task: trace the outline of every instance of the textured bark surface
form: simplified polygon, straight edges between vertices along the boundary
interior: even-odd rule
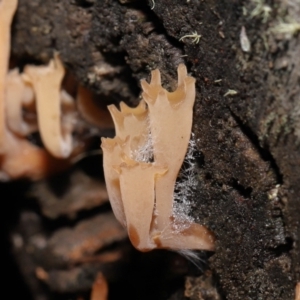
[[[198,154],[198,186],[192,201],[192,214],[201,224],[205,224],[215,233],[217,240],[216,252],[208,258],[202,268],[208,269],[209,275],[202,275],[200,271],[194,272],[176,255],[168,252],[143,254],[135,254],[123,240],[121,232],[113,234],[118,245],[108,246],[108,254],[98,245],[93,244],[91,249],[83,243],[95,239],[87,233],[83,234],[80,248],[77,261],[66,262],[54,255],[50,246],[65,226],[72,226],[71,240],[79,226],[107,214],[107,207],[97,208],[93,196],[94,178],[83,182],[79,179],[59,181],[63,187],[40,183],[31,186],[38,201],[30,205],[17,201],[15,205],[3,203],[3,226],[8,232],[12,231],[14,255],[35,299],[54,299],[53,292],[60,292],[60,299],[67,299],[70,294],[86,297],[99,270],[108,278],[112,299],[118,299],[118,292],[133,299],[264,299],[293,300],[296,283],[300,281],[300,112],[300,43],[299,28],[289,32],[281,32],[279,24],[300,24],[300,1],[239,1],[159,0],[155,1],[79,0],[20,0],[12,31],[12,52],[15,63],[21,66],[29,62],[44,63],[52,57],[54,51],[59,51],[63,61],[79,82],[97,94],[100,102],[117,103],[121,101],[134,105],[138,102],[140,90],[139,79],[149,77],[150,70],[161,69],[164,88],[173,89],[176,85],[176,67],[183,61],[197,81],[197,95],[193,126]],[[91,187],[91,197],[74,208],[66,191],[71,191],[74,186],[84,189]],[[243,25],[251,45],[249,53],[242,50],[240,35]],[[23,199],[27,187],[13,192],[13,196],[2,201],[16,201],[13,197]],[[198,44],[189,37],[179,39],[194,33],[202,35]],[[5,191],[11,191],[17,183],[0,186]],[[97,160],[93,163],[81,162],[85,169],[91,170]],[[198,276],[194,278],[188,277],[184,290],[183,275]],[[149,283],[150,274],[159,277]],[[44,251],[35,251],[36,247],[42,247]],[[69,214],[73,219],[60,216]],[[53,190],[59,195],[54,198]],[[7,221],[8,216],[15,217]]]

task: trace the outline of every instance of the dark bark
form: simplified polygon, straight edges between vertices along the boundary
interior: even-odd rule
[[[189,72],[197,79],[197,96],[195,108],[193,129],[199,154],[197,175],[200,180],[193,201],[192,213],[199,222],[206,225],[215,233],[218,247],[205,266],[212,273],[211,286],[217,286],[217,293],[207,291],[197,298],[196,293],[184,298],[182,284],[170,299],[268,299],[293,300],[296,283],[300,281],[300,115],[300,73],[300,49],[299,36],[296,31],[289,34],[279,33],[277,25],[281,22],[300,22],[300,6],[296,0],[284,4],[280,1],[243,1],[157,0],[153,9],[154,1],[129,1],[123,4],[116,0],[65,1],[20,0],[13,28],[12,52],[17,64],[22,65],[32,61],[40,63],[48,61],[55,51],[59,51],[64,63],[80,82],[99,95],[100,102],[113,103],[124,101],[135,105],[138,101],[140,78],[149,78],[150,70],[157,68],[161,69],[164,86],[172,90],[176,84],[176,67],[183,61],[188,67]],[[48,252],[28,253],[22,248],[21,252],[15,251],[20,267],[27,279],[36,299],[52,299],[41,292],[46,298],[38,298],[40,286],[33,277],[37,266],[60,273],[47,282],[49,288],[62,293],[86,292],[92,284],[97,272],[101,270],[113,283],[117,282],[130,296],[130,289],[126,287],[127,279],[121,279],[132,265],[140,286],[150,273],[136,268],[136,262],[131,260],[132,254],[115,260],[112,267],[100,261],[99,266],[86,262],[67,272],[68,264],[62,265],[50,260],[51,256]],[[46,217],[59,215],[58,208],[46,214],[47,198],[43,198],[44,191],[36,189],[42,212],[33,207],[35,220],[47,220],[47,226],[31,225],[47,236],[47,243],[66,225],[88,222],[102,209],[80,214],[72,221],[58,219],[50,221]],[[162,265],[171,268],[153,283],[152,289],[163,289],[155,295],[156,299],[167,299],[174,289],[169,287],[189,272],[171,269],[172,263]],[[141,254],[153,264],[157,264],[153,275],[161,272],[161,259],[178,260],[171,254],[163,253],[161,257],[151,254]],[[24,235],[25,242],[30,244],[29,233],[31,224],[22,211],[19,226],[16,232]],[[250,52],[243,52],[240,42],[240,33],[243,25],[251,44]],[[196,290],[206,285],[204,278],[187,282]],[[143,292],[133,292],[133,299],[148,299],[147,289]],[[199,43],[195,43],[192,38],[179,39],[194,32],[201,35]],[[24,265],[27,261],[32,269],[29,276]],[[126,246],[122,243],[113,251],[121,251]],[[125,259],[126,268],[115,267]],[[271,8],[269,15],[264,15],[266,6]],[[70,282],[58,288],[56,282]],[[100,246],[93,249],[93,255],[99,251]],[[235,90],[235,94],[227,94],[228,90]],[[42,266],[49,257],[48,266]],[[67,196],[62,196],[61,201],[66,201]],[[70,185],[81,184],[79,180]],[[146,277],[141,279],[138,274]]]

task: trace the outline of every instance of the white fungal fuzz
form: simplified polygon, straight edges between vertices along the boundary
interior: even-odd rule
[[[148,126],[148,130],[147,137],[145,140],[145,143],[137,148],[138,149],[131,150],[130,157],[132,159],[139,162],[152,162],[154,158],[153,149],[153,142],[151,133],[150,128],[150,126]],[[147,120],[147,123],[149,123],[149,120]]]
[[[195,222],[194,218],[190,215],[191,209],[191,199],[194,193],[195,189],[197,185],[196,170],[196,164],[194,155],[196,148],[196,143],[194,138],[194,134],[192,132],[188,148],[183,165],[181,169],[176,182],[174,194],[173,213],[174,218],[176,218],[177,222],[175,226],[175,230],[181,230],[189,227],[192,222]]]
[[[196,251],[192,250],[177,250],[179,251],[175,251],[178,253],[194,265],[198,270],[203,271],[201,267],[201,265],[205,265],[206,263],[205,259],[202,258],[200,253]]]

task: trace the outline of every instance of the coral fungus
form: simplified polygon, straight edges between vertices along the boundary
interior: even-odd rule
[[[73,138],[75,119],[78,115],[74,99],[62,87],[65,69],[57,53],[47,66],[25,66],[24,73],[20,73],[18,69],[8,70],[10,55],[10,33],[12,20],[18,4],[18,0],[1,0],[0,5],[0,121],[0,180],[4,181],[24,177],[34,180],[40,179],[53,173],[64,169],[72,164],[72,157],[85,149],[85,143],[81,141],[75,144]],[[45,148],[38,147],[30,142],[26,137],[35,132],[39,132]],[[81,95],[81,107],[86,108],[86,95]]]
[[[187,221],[183,225],[174,211],[174,191],[177,177],[185,157],[191,135],[193,108],[195,97],[195,79],[187,75],[186,67],[181,64],[178,68],[178,88],[173,92],[169,92],[162,88],[159,70],[153,71],[150,84],[143,80],[142,84],[143,92],[143,99],[136,108],[131,108],[121,102],[119,111],[114,105],[109,107],[116,129],[116,137],[112,139],[102,139],[102,146],[104,157],[104,170],[109,196],[113,210],[117,218],[127,229],[130,240],[136,248],[142,251],[148,251],[155,248],[163,248],[179,250],[191,249],[214,250],[214,238],[212,233],[202,225]]]

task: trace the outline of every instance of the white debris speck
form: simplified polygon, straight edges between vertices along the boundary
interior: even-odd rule
[[[242,26],[240,36],[240,41],[241,47],[244,52],[250,52],[251,48],[251,45],[246,33],[246,30],[244,26]]]
[[[224,97],[237,95],[239,93],[237,91],[232,89],[228,89],[228,91],[223,95]]]

